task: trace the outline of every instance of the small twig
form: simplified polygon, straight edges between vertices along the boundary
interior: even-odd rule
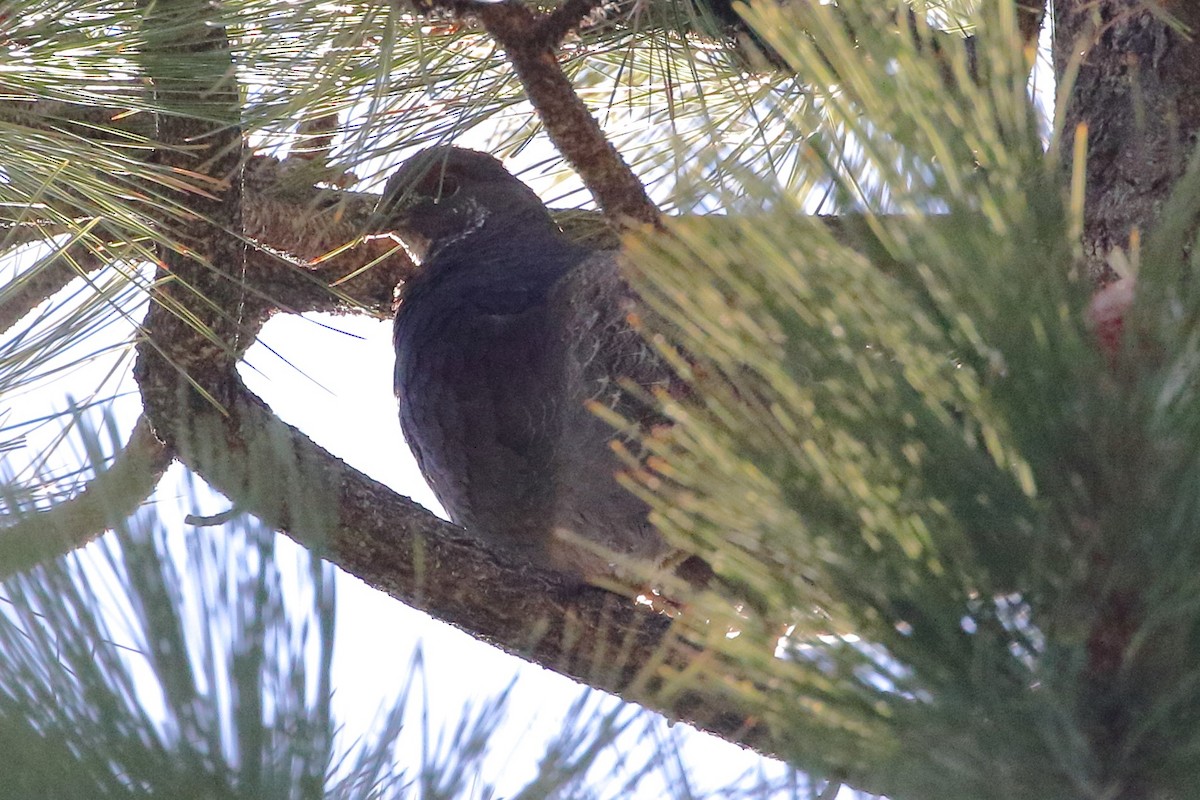
[[[963,48],[967,56],[969,73],[974,80],[979,81],[978,56],[978,40],[976,35],[967,36],[959,40],[952,34],[942,31],[930,31],[930,38],[932,51],[944,70],[949,82],[953,71],[947,55],[948,48],[956,46]],[[1016,21],[1023,48],[1036,47],[1046,9],[1046,0],[1016,0]]]
[[[184,516],[184,523],[196,527],[217,527],[222,526],[247,513],[247,512],[235,506],[227,510],[211,515],[201,515],[189,514]]]
[[[942,67],[948,81],[952,80],[952,69],[948,54],[951,48],[962,47],[967,56],[969,73],[975,80],[979,79],[977,48],[977,37],[973,35],[961,38],[945,31],[930,30],[927,35],[932,53]],[[1014,0],[1016,8],[1016,20],[1023,47],[1036,46],[1046,10],[1046,0]],[[917,30],[915,11],[908,11],[909,30]]]
[[[840,794],[843,784],[838,781],[829,781],[817,797],[817,800],[834,800]]]

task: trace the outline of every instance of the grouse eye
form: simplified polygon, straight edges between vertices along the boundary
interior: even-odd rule
[[[440,177],[441,179],[433,195],[435,203],[455,196],[459,191],[461,187],[457,179],[454,175],[447,173],[443,173]]]
[[[460,189],[459,181],[454,174],[444,169],[444,165],[434,164],[422,179],[418,191],[421,196],[428,198],[435,204],[454,196]]]

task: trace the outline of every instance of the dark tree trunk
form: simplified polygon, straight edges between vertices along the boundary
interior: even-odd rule
[[[1090,275],[1102,283],[1116,278],[1109,255],[1116,249],[1134,251],[1143,235],[1154,230],[1164,204],[1192,158],[1200,128],[1200,44],[1191,33],[1200,21],[1200,6],[1194,3],[1160,3],[1144,0],[1060,0],[1054,4],[1054,65],[1060,84],[1078,70],[1066,100],[1063,163],[1070,166],[1076,136],[1087,136],[1086,185],[1084,204],[1083,255]],[[1100,573],[1104,578],[1082,589],[1097,612],[1089,631],[1079,699],[1097,771],[1097,792],[1118,800],[1137,800],[1163,796],[1152,771],[1156,749],[1172,745],[1137,733],[1155,695],[1151,688],[1174,684],[1185,665],[1174,649],[1135,641],[1145,625],[1145,588],[1132,576]]]

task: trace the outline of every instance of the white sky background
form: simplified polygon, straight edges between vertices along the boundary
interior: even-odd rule
[[[339,575],[337,641],[334,664],[335,712],[345,724],[344,735],[350,739],[365,731],[403,686],[416,644],[422,644],[431,717],[452,729],[465,702],[488,698],[504,689],[519,672],[507,722],[493,746],[486,780],[497,785],[501,796],[518,788],[532,775],[536,761],[581,691],[579,683],[513,658],[370,588],[356,578]],[[279,316],[267,324],[241,371],[250,388],[264,398],[277,414],[335,455],[428,508],[440,512],[402,440],[392,389],[391,323],[353,317]],[[0,427],[65,408],[68,394],[80,399],[95,388],[113,362],[108,358],[74,371],[59,380],[4,399]],[[711,736],[688,734],[683,756],[703,789],[725,785],[763,760]],[[26,450],[3,455],[12,467],[47,447],[55,431],[51,425],[30,432]],[[545,198],[553,201],[578,185],[545,180],[539,185],[525,176]],[[139,407],[133,394],[116,404],[123,430],[129,431]],[[163,523],[183,536],[195,535],[187,528],[170,503],[162,503]],[[1046,108],[1051,108],[1049,72],[1042,63],[1033,83]],[[286,571],[296,546],[281,536],[279,566]],[[547,156],[527,151],[515,168],[539,162]],[[226,510],[218,500],[210,507],[187,509],[199,514]],[[416,762],[415,753],[406,754],[403,739],[398,760]],[[126,364],[123,389],[134,389]],[[647,786],[645,798],[660,794]],[[1043,38],[1043,63],[1049,39]],[[10,273],[0,264],[0,279]]]

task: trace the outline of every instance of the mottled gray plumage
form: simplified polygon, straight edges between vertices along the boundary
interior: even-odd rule
[[[614,476],[623,467],[609,445],[615,432],[586,407],[595,400],[630,418],[649,421],[654,413],[616,385],[624,377],[643,387],[667,384],[672,373],[627,323],[630,295],[611,254],[578,246],[563,235],[538,197],[489,154],[449,147],[425,149],[402,165],[388,182],[377,215],[379,230],[396,231],[422,267],[404,287],[395,323],[395,386],[404,434],[423,473],[453,521],[497,544],[522,552],[534,563],[584,579],[620,574],[609,562],[570,542],[571,535],[618,553],[659,562],[667,550],[647,519],[648,506],[618,484]]]

